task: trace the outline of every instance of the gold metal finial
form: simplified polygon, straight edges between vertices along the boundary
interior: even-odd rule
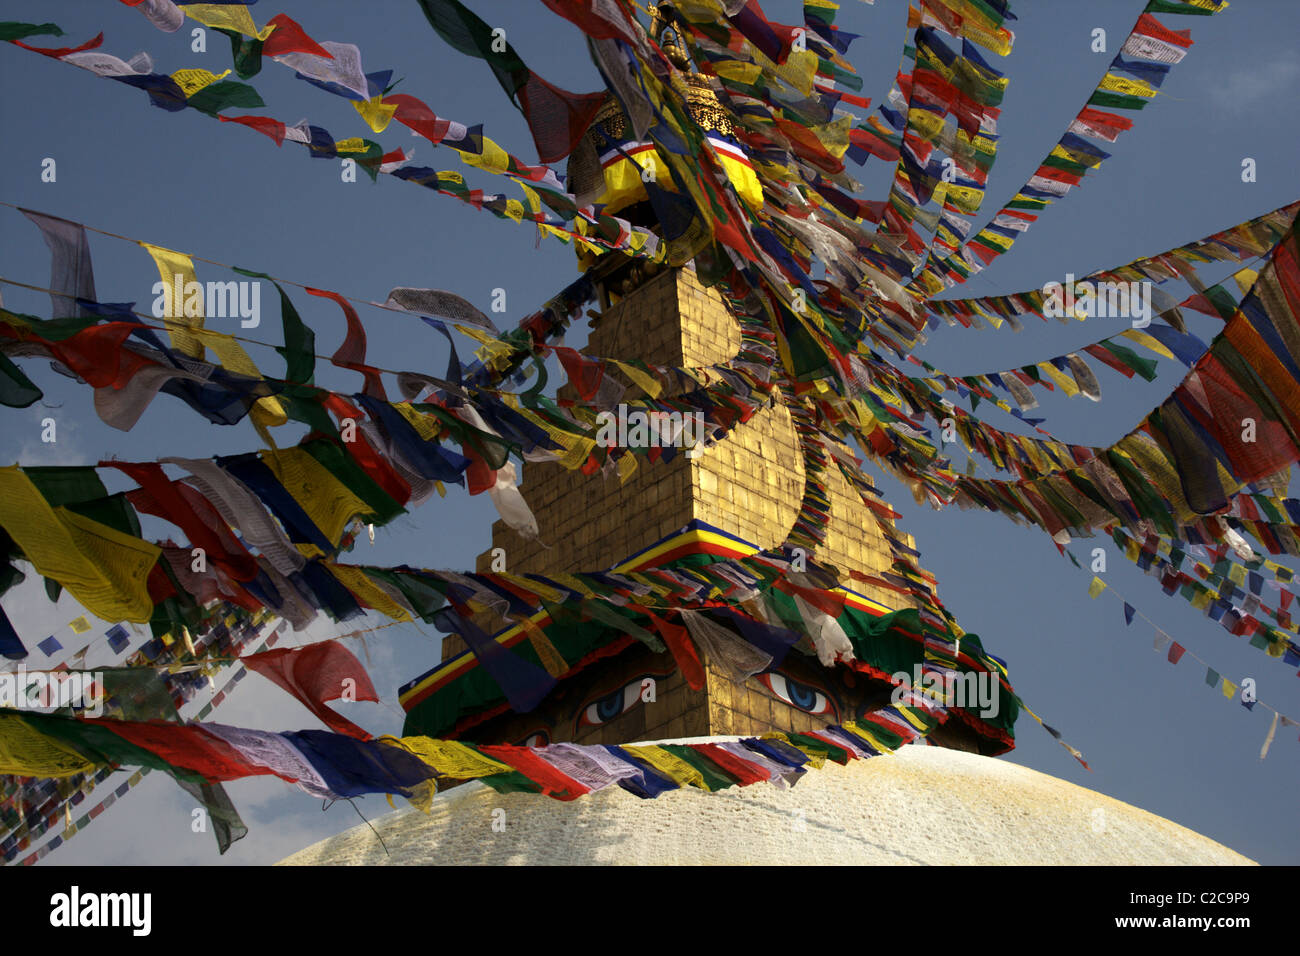
[[[675,11],[670,1],[651,5],[649,9],[651,14],[650,35],[660,47],[669,60],[678,69],[688,73],[691,65],[691,59],[684,45],[679,26],[675,21]]]

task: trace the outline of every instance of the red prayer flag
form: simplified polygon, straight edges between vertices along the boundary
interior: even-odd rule
[[[284,123],[269,117],[261,117],[248,115],[240,116],[228,116],[217,114],[217,118],[222,122],[232,122],[247,126],[273,139],[278,146],[283,144],[286,128]]]
[[[326,701],[343,698],[348,691],[345,682],[353,681],[350,700],[378,701],[379,697],[365,670],[355,656],[338,642],[331,640],[296,648],[277,649],[241,658],[248,667],[270,680],[292,695],[334,731],[360,739],[370,739],[371,734],[324,705]]]
[[[742,786],[767,781],[770,777],[758,767],[745,761],[736,755],[713,743],[691,745],[700,754],[719,766],[729,776],[735,777]]]
[[[570,381],[584,401],[593,401],[604,375],[604,362],[587,358],[576,350],[568,347],[554,346],[553,350],[559,359]]]
[[[629,609],[639,611],[647,615],[671,652],[681,672],[689,687],[694,690],[702,690],[705,685],[705,675],[702,663],[685,627],[673,624],[647,610],[636,605],[629,605]]]
[[[263,44],[262,51],[263,55],[274,57],[279,55],[296,52],[306,53],[332,59],[332,55],[308,36],[299,24],[284,14],[277,14],[268,21],[268,25],[274,25],[276,29],[271,33]]]
[[[96,725],[107,729],[131,743],[156,755],[172,766],[200,774],[208,781],[216,782],[272,773],[268,768],[249,763],[237,750],[196,726],[175,723],[110,720],[99,720]]]
[[[541,758],[529,748],[511,745],[479,745],[477,749],[485,755],[509,765],[540,786],[543,793],[567,802],[590,792],[589,788],[565,774]]]
[[[57,59],[72,53],[98,48],[103,43],[104,35],[102,31],[94,38],[75,47],[53,48],[42,48],[30,46],[19,40],[9,41],[22,48],[43,55]]]

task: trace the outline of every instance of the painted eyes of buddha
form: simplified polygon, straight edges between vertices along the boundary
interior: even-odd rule
[[[756,679],[778,699],[797,709],[813,715],[829,714],[836,720],[836,707],[829,695],[809,685],[805,684],[778,672],[773,671],[756,675]]]
[[[591,700],[580,708],[577,715],[576,729],[605,724],[633,708],[636,704],[644,699],[653,700],[653,690],[654,682],[668,676],[647,674],[636,677],[609,693]]]
[[[519,742],[518,746],[529,747],[541,747],[549,745],[550,741],[550,734],[545,730],[540,730],[531,734],[523,740]]]

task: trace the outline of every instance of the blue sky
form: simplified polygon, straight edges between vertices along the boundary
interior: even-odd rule
[[[191,111],[171,115],[149,105],[143,93],[10,46],[0,53],[6,148],[0,156],[0,199],[199,256],[375,301],[396,286],[445,288],[488,310],[492,289],[505,288],[511,325],[577,276],[568,247],[393,178],[342,183],[337,163]],[[1058,556],[1047,537],[991,514],[920,508],[892,478],[874,475],[918,545],[948,607],[1002,659],[1023,699],[1088,757],[1088,774],[1030,719],[1022,719],[1012,760],[1166,816],[1265,863],[1300,863],[1300,832],[1284,811],[1300,780],[1295,729],[1283,730],[1265,762],[1258,757],[1269,721],[1205,687],[1203,668],[1186,658],[1177,668],[1152,651],[1152,630],[1140,619],[1126,629],[1118,599],[1086,597],[1089,577]],[[1015,292],[1159,252],[1296,200],[1300,10],[1291,2],[1236,3],[1214,18],[1162,16],[1167,27],[1193,30],[1194,46],[1098,171],[1048,211],[1014,249],[955,295]],[[1002,138],[985,212],[990,216],[1030,176],[1092,91],[1143,5],[1141,0],[1074,3],[1018,2],[1015,51],[997,64],[1011,77],[999,128]],[[240,781],[227,787],[253,832],[220,859],[209,835],[190,834],[190,802],[171,782],[154,776],[49,859],[49,863],[266,863],[359,821],[346,804],[329,808],[277,781]],[[414,2],[351,4],[285,1],[251,7],[259,24],[283,10],[315,37],[360,45],[365,70],[388,69],[441,116],[484,126],[485,133],[525,160],[534,158],[528,130],[483,63],[452,52],[434,35]],[[4,463],[68,464],[253,450],[259,443],[249,424],[217,429],[164,395],[130,434],[100,424],[86,389],[26,359],[48,405],[7,413],[0,451]],[[1300,718],[1296,674],[1161,591],[1111,548],[1106,581],[1161,628],[1233,680],[1254,676],[1261,700]],[[209,32],[207,53],[190,52],[189,29],[166,36],[121,4],[8,0],[3,19],[58,22],[72,45],[105,31],[104,50],[124,58],[146,49],[161,70],[229,67],[228,41]],[[462,568],[490,544],[491,503],[454,490],[382,530],[358,555],[376,563]],[[920,355],[954,375],[997,370],[1064,353],[1109,333],[1098,325],[1049,322],[1013,331],[937,329]],[[531,69],[568,90],[591,91],[601,83],[576,29],[536,3],[479,0],[470,6],[500,27]],[[1121,437],[1179,382],[1181,365],[1162,360],[1157,382],[1132,384],[1102,368],[1103,402],[1043,398],[1046,426],[1064,440],[1103,446]],[[371,671],[385,703],[353,705],[346,713],[376,733],[400,730],[395,688],[436,661],[439,641],[428,628],[391,627],[368,639]],[[905,38],[905,3],[844,0],[837,24],[862,36],[849,51],[875,103],[887,92]],[[291,71],[269,61],[253,81],[273,116],[292,124],[304,116],[338,136],[368,134],[350,104],[294,79]],[[442,373],[446,342],[417,321],[363,308],[374,365]],[[99,299],[149,304],[157,270],[138,245],[91,235]],[[317,725],[297,703],[254,676],[214,715],[222,722],[277,730]],[[1,276],[40,286],[48,279],[49,255],[35,228],[14,210],[0,207]],[[5,607],[30,645],[80,613],[65,597],[56,608],[31,588],[6,596]],[[502,187],[395,124],[377,138],[386,149],[415,147],[417,164],[457,170],[490,192]],[[324,354],[342,342],[343,321],[336,305],[290,290]],[[892,169],[874,159],[857,174],[868,198],[884,198]],[[8,308],[48,315],[48,297],[0,286]],[[248,334],[274,343],[280,333],[272,299],[264,289],[262,327]],[[771,0],[763,7],[774,21],[798,22],[799,3]],[[321,384],[354,390],[355,374],[321,367]],[[53,415],[60,425],[55,446],[39,442],[40,419]],[[1108,54],[1090,52],[1092,30],[1107,30]],[[1192,316],[1192,328],[1208,341],[1215,331],[1210,318]],[[367,818],[388,810],[381,798],[357,801]],[[254,347],[253,359],[268,370],[279,368],[275,354]],[[57,161],[57,182],[40,182],[41,161]],[[1240,181],[1245,157],[1256,160],[1257,182]],[[199,262],[199,280],[235,278]],[[1203,272],[1210,283],[1232,271],[1223,266]],[[1076,542],[1077,555],[1110,542]],[[319,623],[302,641],[330,633]],[[566,344],[582,345],[580,326]]]

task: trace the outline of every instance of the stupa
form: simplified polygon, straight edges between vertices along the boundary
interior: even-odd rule
[[[401,689],[407,734],[521,745],[728,741],[775,731],[811,731],[862,716],[890,702],[901,674],[919,673],[925,659],[922,638],[889,616],[918,605],[892,574],[899,549],[916,556],[915,540],[893,527],[894,511],[873,488],[854,487],[836,467],[824,468],[826,532],[813,548],[789,549],[791,529],[800,519],[807,463],[800,441],[800,396],[790,389],[721,439],[684,448],[669,440],[649,452],[650,465],[593,475],[543,463],[528,464],[522,488],[540,533],[528,539],[499,520],[477,569],[553,576],[600,568],[627,575],[782,549],[792,568],[816,567],[808,584],[829,584],[844,600],[838,623],[852,631],[893,619],[894,625],[873,630],[853,669],[825,663],[805,641],[776,668],[737,683],[727,661],[701,647],[702,678],[693,687],[672,653],[618,632],[620,621],[554,607],[502,631],[499,617],[484,613],[474,622],[503,646],[545,662],[548,642],[573,663],[544,702],[525,714],[511,711],[460,636],[445,638],[442,662]],[[1168,863],[1225,865],[1251,862],[1217,843],[1142,810],[991,756],[1011,750],[1018,703],[1003,673],[985,670],[991,700],[966,702],[920,746],[906,747],[888,758],[821,768],[792,788],[750,787],[709,794],[686,787],[647,801],[615,787],[570,803],[468,783],[435,796],[428,815],[407,809],[331,838],[286,859],[285,864],[574,863]],[[692,368],[724,366],[746,347],[745,315],[702,281],[690,264],[670,268],[616,255],[579,260],[600,294],[585,354]],[[639,141],[612,96],[569,163],[570,188],[597,196],[607,211],[652,229],[659,225],[646,191],[660,165],[653,144]],[[684,75],[688,109],[717,147],[742,199],[762,203],[761,189],[706,78],[690,71],[667,3],[658,6],[650,32]],[[958,647],[958,669],[979,669]],[[657,445],[664,434],[651,428],[642,439]],[[962,635],[967,648],[982,649],[975,635]],[[567,384],[558,399],[579,398]]]
[[[525,714],[513,713],[462,638],[453,635],[444,642],[442,663],[403,687],[399,696],[407,715],[405,733],[489,743],[540,744],[559,742],[614,744],[651,739],[812,730],[861,716],[889,702],[900,674],[913,675],[925,662],[922,634],[914,622],[876,629],[879,619],[917,603],[889,579],[896,550],[916,553],[912,537],[893,528],[894,510],[870,487],[854,487],[833,464],[823,464],[825,536],[813,546],[784,548],[795,580],[808,568],[807,584],[829,586],[843,603],[840,626],[872,632],[871,649],[855,670],[825,664],[807,639],[777,669],[736,684],[725,664],[703,652],[704,686],[691,688],[671,652],[617,632],[621,619],[596,619],[559,607],[502,631],[500,615],[482,614],[475,623],[504,647],[535,655],[540,630],[572,665],[543,704]],[[630,573],[782,549],[802,514],[807,462],[798,432],[803,398],[789,388],[777,390],[771,403],[717,441],[684,448],[670,429],[644,428],[649,464],[601,476],[548,463],[528,464],[521,489],[537,521],[539,536],[527,539],[500,520],[493,527],[492,547],[478,557],[477,570],[549,576],[598,569]],[[581,262],[603,308],[593,315],[586,355],[678,367],[720,368],[747,346],[742,314],[714,289],[706,288],[689,264],[674,268],[609,254]],[[594,170],[602,177],[597,200],[607,211],[654,230],[661,228],[646,192],[661,164],[653,144],[636,141],[631,124],[611,96],[569,163],[570,188],[581,191]],[[728,159],[727,170],[742,197],[761,204],[762,191],[708,78],[693,72],[673,25],[671,4],[658,5],[650,32],[681,71],[689,113]],[[1003,674],[984,671],[985,706],[960,707],[933,735],[937,744],[993,755],[1011,749],[1017,709]],[[627,392],[609,406],[610,423],[638,414],[623,403],[637,397]],[[559,389],[559,401],[578,399],[572,385]],[[977,659],[958,656],[968,672],[981,669]],[[980,646],[977,636],[966,635],[967,652]],[[793,604],[805,600],[798,592],[785,595]]]

